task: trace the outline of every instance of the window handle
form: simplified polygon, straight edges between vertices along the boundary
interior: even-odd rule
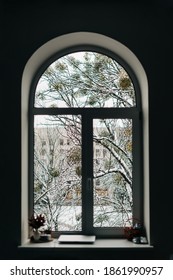
[[[88,191],[91,191],[92,189],[92,179],[91,178],[87,178],[87,187]]]

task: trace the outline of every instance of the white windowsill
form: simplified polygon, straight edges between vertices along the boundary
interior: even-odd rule
[[[96,239],[96,241],[92,244],[60,244],[57,239],[53,239],[53,240],[49,242],[39,243],[32,243],[28,240],[25,244],[20,245],[19,248],[52,248],[50,249],[57,248],[130,248],[128,249],[133,248],[153,248],[153,246],[149,244],[136,244],[125,239]]]

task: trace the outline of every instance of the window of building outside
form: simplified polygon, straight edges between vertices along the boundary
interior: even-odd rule
[[[29,179],[30,193],[29,213],[44,214],[46,221],[46,228],[50,228],[55,234],[66,233],[94,234],[98,237],[118,237],[123,236],[125,226],[130,226],[135,218],[143,222],[143,179],[142,164],[143,160],[142,143],[142,115],[140,91],[136,77],[128,64],[113,53],[105,49],[85,46],[69,49],[59,53],[44,64],[35,77],[30,97],[29,120],[29,144],[30,152],[29,161],[30,175]]]

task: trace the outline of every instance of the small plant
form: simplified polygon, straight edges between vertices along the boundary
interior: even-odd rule
[[[43,227],[45,223],[45,219],[44,215],[40,214],[41,215],[36,215],[34,213],[31,217],[30,219],[29,217],[29,227],[30,225],[33,229],[37,229],[41,227],[42,225]]]

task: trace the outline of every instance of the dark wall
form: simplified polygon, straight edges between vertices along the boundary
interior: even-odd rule
[[[172,232],[171,234],[173,207],[171,192],[172,186],[172,174],[171,169],[172,161],[171,124],[172,98],[172,71],[171,66],[173,41],[172,43],[173,6],[171,0],[163,1],[124,1],[94,1],[88,2],[66,1],[25,1],[21,2],[9,0],[2,2],[1,17],[1,88],[0,108],[1,118],[1,154],[0,158],[1,168],[1,220],[0,224],[1,242],[0,259],[43,258],[78,258],[79,253],[74,251],[59,252],[53,255],[51,251],[39,251],[18,250],[16,245],[20,243],[20,214],[21,208],[20,204],[21,190],[21,79],[25,64],[32,54],[43,44],[56,37],[67,33],[81,31],[96,32],[118,40],[132,50],[141,62],[147,74],[149,85],[149,110],[150,120],[149,124],[150,134],[150,179],[151,211],[151,234],[154,250],[148,251],[141,250],[135,251],[124,251],[118,252],[113,250],[95,250],[91,257],[91,252],[85,250],[85,258],[118,259],[136,258],[141,259],[167,259],[173,251]]]

